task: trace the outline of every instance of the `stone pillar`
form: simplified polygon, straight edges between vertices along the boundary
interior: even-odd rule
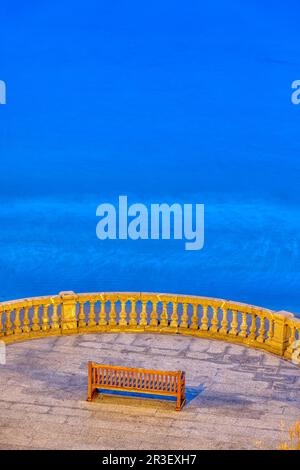
[[[288,321],[295,317],[292,313],[284,311],[280,311],[273,314],[274,324],[274,328],[273,335],[269,343],[269,345],[274,353],[279,354],[277,355],[283,356],[285,351],[289,345],[290,329],[288,325]]]
[[[62,302],[61,319],[61,324],[62,334],[74,333],[78,331],[77,321],[76,316],[76,309],[77,295],[72,291],[67,291],[65,292],[60,292],[59,296],[60,296]]]

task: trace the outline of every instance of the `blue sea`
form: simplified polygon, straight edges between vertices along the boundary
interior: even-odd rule
[[[300,78],[300,53],[299,2],[256,1],[174,2],[121,2],[85,1],[19,2],[3,1],[0,35],[0,77],[7,85],[7,105],[0,105],[0,300],[57,293],[62,290],[87,291],[157,291],[220,297],[300,314],[300,187],[300,105],[291,104],[292,82]],[[129,203],[205,203],[205,245],[201,251],[185,251],[183,241],[153,240],[120,240],[100,241],[96,236],[96,207],[103,202],[117,203],[118,195],[128,195]]]

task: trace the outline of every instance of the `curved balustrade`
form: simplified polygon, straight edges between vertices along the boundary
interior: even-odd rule
[[[91,332],[153,332],[182,334],[223,340],[263,349],[291,360],[300,349],[300,320],[288,312],[278,312],[254,306],[221,299],[203,297],[149,293],[92,293],[76,294],[72,292],[63,292],[55,296],[31,298],[0,303],[0,339],[8,343],[10,342],[51,335],[68,334]]]

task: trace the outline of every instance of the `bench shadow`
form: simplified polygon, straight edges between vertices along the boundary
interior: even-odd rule
[[[196,387],[186,387],[185,395],[186,397],[186,404],[188,404],[192,401],[199,397],[205,390],[205,386],[202,384],[201,384]]]
[[[146,395],[143,393],[119,390],[117,391],[98,388],[97,390],[99,395],[106,396],[112,396],[130,398],[136,398],[159,401],[168,402],[176,402],[176,397],[156,394],[148,394]],[[198,397],[205,389],[204,385],[200,385],[196,387],[186,387],[186,394],[185,392],[186,404],[187,404]]]

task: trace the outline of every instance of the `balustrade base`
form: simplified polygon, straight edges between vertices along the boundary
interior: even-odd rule
[[[32,339],[40,339],[51,336],[66,336],[79,334],[100,333],[149,333],[170,334],[174,335],[179,334],[213,340],[223,341],[257,349],[261,349],[272,354],[272,355],[279,356],[283,359],[287,360],[291,360],[291,355],[287,350],[285,353],[281,353],[274,345],[267,342],[261,343],[257,343],[242,337],[237,336],[221,335],[217,333],[210,333],[209,331],[197,330],[192,330],[188,328],[172,328],[168,327],[164,328],[154,327],[138,327],[129,325],[125,327],[116,326],[114,327],[107,326],[87,327],[65,330],[59,329],[35,332],[25,333],[0,336],[0,340],[8,344],[16,342],[20,342]]]

